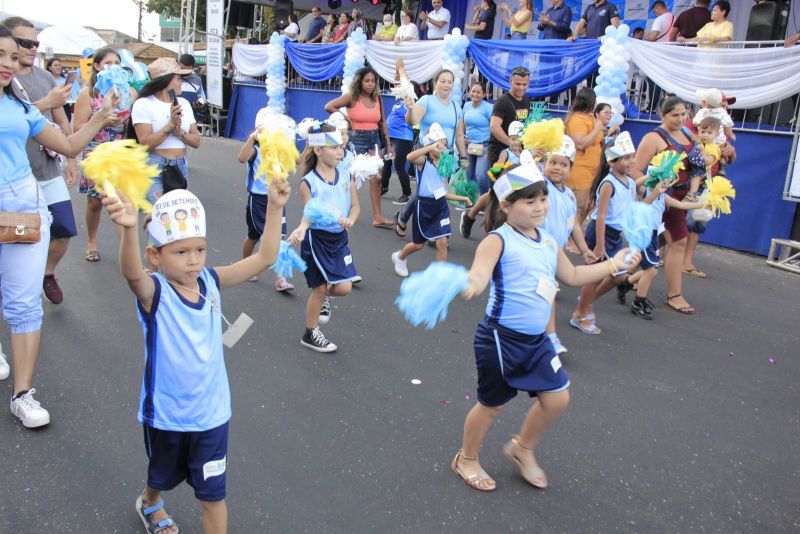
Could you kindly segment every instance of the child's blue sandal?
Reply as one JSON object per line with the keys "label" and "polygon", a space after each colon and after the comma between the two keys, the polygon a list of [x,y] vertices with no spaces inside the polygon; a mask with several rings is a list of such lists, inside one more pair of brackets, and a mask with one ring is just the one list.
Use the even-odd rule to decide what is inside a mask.
{"label": "child's blue sandal", "polygon": [[[156,521],[152,518],[152,514],[160,510],[164,507],[163,499],[159,499],[158,503],[148,507],[143,504],[143,496],[140,495],[137,499],[136,504],[136,509],[145,527],[148,534],[179,534],[180,530],[172,518],[168,515],[163,519]],[[174,532],[169,531],[174,528]]]}

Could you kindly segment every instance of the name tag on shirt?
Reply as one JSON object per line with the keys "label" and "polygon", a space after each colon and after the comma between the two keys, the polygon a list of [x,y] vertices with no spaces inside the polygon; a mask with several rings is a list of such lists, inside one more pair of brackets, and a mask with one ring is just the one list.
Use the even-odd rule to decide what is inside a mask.
{"label": "name tag on shirt", "polygon": [[[228,348],[233,348],[246,332],[254,323],[253,319],[243,312],[239,317],[227,330],[223,335],[223,345]],[[223,472],[224,470],[224,464],[223,466]]]}
{"label": "name tag on shirt", "polygon": [[559,289],[557,285],[553,281],[544,279],[545,278],[539,278],[536,292],[540,296],[546,300],[550,304],[552,304],[554,300]]}
{"label": "name tag on shirt", "polygon": [[433,192],[433,194],[435,199],[437,199],[441,198],[445,196],[447,192],[445,188],[443,186],[438,188]]}

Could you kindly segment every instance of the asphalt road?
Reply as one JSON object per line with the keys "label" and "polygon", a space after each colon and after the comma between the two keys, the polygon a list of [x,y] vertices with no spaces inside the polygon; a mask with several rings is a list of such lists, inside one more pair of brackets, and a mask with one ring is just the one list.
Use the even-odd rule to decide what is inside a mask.
{"label": "asphalt road", "polygon": [[[654,322],[640,321],[610,295],[595,306],[603,336],[584,336],[567,325],[578,290],[566,287],[559,296],[559,331],[570,352],[562,359],[572,381],[572,404],[536,451],[552,485],[545,492],[528,487],[501,454],[501,447],[518,426],[531,401],[521,396],[511,402],[489,435],[481,454],[483,466],[497,479],[498,491],[485,495],[468,488],[448,468],[459,445],[464,417],[474,401],[475,379],[472,337],[486,298],[454,303],[447,321],[432,332],[407,325],[393,305],[400,284],[388,256],[402,244],[392,232],[371,228],[366,190],[361,191],[364,212],[350,239],[354,260],[365,281],[348,297],[335,299],[332,321],[323,330],[339,347],[337,354],[321,355],[300,347],[307,289],[300,275],[295,296],[276,295],[270,275],[224,292],[225,315],[249,314],[257,322],[226,358],[234,402],[228,460],[230,532],[693,532],[797,532],[800,528],[800,337],[800,277],[768,267],[761,258],[701,246],[697,264],[711,275],[706,281],[686,277],[684,292],[699,312],[688,318],[664,307],[665,280],[659,276],[651,296],[658,305]],[[118,271],[116,235],[105,217],[100,236],[101,263],[84,262],[85,231],[74,241],[57,274],[67,297],[61,306],[46,305],[43,341],[35,382],[38,397],[51,412],[52,424],[38,431],[25,430],[7,411],[0,419],[0,533],[143,532],[133,504],[146,476],[146,458],[136,414],[143,362],[143,339],[134,315],[134,300]],[[244,168],[235,161],[239,142],[206,139],[191,159],[191,187],[205,204],[209,218],[209,265],[237,260],[244,235]],[[201,532],[199,508],[186,484],[164,496],[169,511],[187,533]],[[477,242],[454,236],[449,260],[468,266]],[[435,255],[427,248],[409,259],[410,270],[421,270]],[[290,228],[299,220],[298,200],[289,205]],[[11,382],[0,383],[0,395],[10,396]],[[82,215],[85,200],[76,195],[75,211]],[[396,181],[387,199],[400,193]]]}

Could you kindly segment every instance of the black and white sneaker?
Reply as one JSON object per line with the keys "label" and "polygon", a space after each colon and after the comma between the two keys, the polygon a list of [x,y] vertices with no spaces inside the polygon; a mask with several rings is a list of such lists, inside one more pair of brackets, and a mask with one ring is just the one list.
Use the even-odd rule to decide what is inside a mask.
{"label": "black and white sneaker", "polygon": [[320,324],[327,324],[329,321],[332,314],[332,309],[329,297],[325,297],[322,303],[320,314],[318,319]]}
{"label": "black and white sneaker", "polygon": [[653,318],[652,312],[650,306],[648,306],[645,298],[636,297],[630,308],[632,313],[643,319],[652,320]]}
{"label": "black and white sneaker", "polygon": [[404,205],[409,201],[409,197],[405,195],[402,195],[391,202],[395,205]]}
{"label": "black and white sneaker", "polygon": [[305,332],[301,340],[301,345],[302,345],[318,352],[325,353],[333,352],[337,350],[337,346],[328,340],[326,338],[319,328],[311,329],[306,328]]}
{"label": "black and white sneaker", "polygon": [[467,211],[463,211],[461,215],[461,219],[459,227],[460,233],[465,240],[470,238],[472,228],[475,222],[476,221],[469,216]]}
{"label": "black and white sneaker", "polygon": [[631,284],[627,276],[624,280],[617,285],[617,296],[619,303],[623,305],[626,304],[626,293],[634,288],[633,284]]}

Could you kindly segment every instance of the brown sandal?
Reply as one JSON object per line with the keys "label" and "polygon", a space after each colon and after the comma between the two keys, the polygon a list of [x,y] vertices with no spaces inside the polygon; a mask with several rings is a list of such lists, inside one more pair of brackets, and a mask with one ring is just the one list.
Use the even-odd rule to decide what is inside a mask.
{"label": "brown sandal", "polygon": [[515,453],[515,448],[518,447],[527,450],[534,450],[522,445],[519,441],[519,435],[512,435],[511,440],[503,447],[503,452],[508,460],[516,464],[519,468],[521,476],[531,485],[539,489],[544,489],[548,487],[548,482],[546,474],[540,467],[530,468],[526,468],[520,459]]}
{"label": "brown sandal", "polygon": [[676,306],[670,303],[671,300],[678,298],[682,296],[680,293],[675,295],[667,297],[666,302],[667,306],[672,309],[678,312],[683,314],[690,315],[695,313],[695,309],[690,305],[685,306],[681,307]]}
{"label": "brown sandal", "polygon": [[478,456],[473,457],[469,457],[463,454],[463,449],[460,449],[455,456],[451,464],[451,470],[460,477],[470,487],[479,491],[494,491],[496,488],[496,484],[492,487],[486,488],[479,485],[484,482],[495,483],[495,481],[481,468],[479,473],[467,476],[461,470],[458,465],[459,458],[471,461],[478,461]]}

